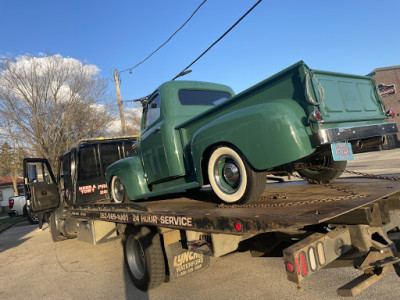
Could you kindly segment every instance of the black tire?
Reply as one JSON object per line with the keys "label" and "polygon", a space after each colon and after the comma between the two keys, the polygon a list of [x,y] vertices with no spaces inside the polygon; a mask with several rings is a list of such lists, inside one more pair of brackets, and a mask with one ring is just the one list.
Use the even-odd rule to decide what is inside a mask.
{"label": "black tire", "polygon": [[110,187],[111,192],[111,196],[112,200],[116,203],[125,203],[130,201],[126,192],[124,185],[121,180],[118,176],[113,176],[111,180],[111,189]]}
{"label": "black tire", "polygon": [[347,161],[334,161],[332,155],[330,155],[314,161],[312,164],[318,166],[333,168],[334,170],[314,168],[305,169],[297,171],[301,177],[307,180],[313,180],[323,182],[328,182],[337,178],[341,176],[341,175],[345,170],[347,165]]}
{"label": "black tire", "polygon": [[139,228],[135,227],[127,227],[126,232],[126,237],[124,241],[124,259],[130,277],[135,286],[142,291],[147,291],[160,285],[165,281],[166,275],[164,257],[159,234],[155,231],[147,227],[143,226]]}
{"label": "black tire", "polygon": [[38,216],[35,214],[31,214],[28,210],[26,204],[23,208],[23,216],[26,216],[28,220],[31,224],[38,224],[39,222]]}
{"label": "black tire", "polygon": [[51,214],[49,219],[50,223],[50,231],[53,242],[57,242],[62,241],[68,239],[64,236],[63,236],[61,232],[57,229],[56,216],[54,212],[52,213]]}
{"label": "black tire", "polygon": [[245,159],[244,159],[236,151],[229,147],[224,146],[215,149],[210,156],[207,169],[209,182],[213,190],[216,194],[223,202],[231,204],[240,204],[249,203],[259,199],[262,195],[265,189],[266,181],[266,174],[262,172],[254,172]]}
{"label": "black tire", "polygon": [[39,223],[39,219],[37,215],[35,214],[33,214],[28,211],[27,212],[27,217],[28,221],[32,224],[37,224]]}

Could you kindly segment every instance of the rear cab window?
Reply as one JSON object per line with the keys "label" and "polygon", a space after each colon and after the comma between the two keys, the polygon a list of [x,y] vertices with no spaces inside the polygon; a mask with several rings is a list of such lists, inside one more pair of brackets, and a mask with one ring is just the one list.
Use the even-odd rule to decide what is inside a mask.
{"label": "rear cab window", "polygon": [[226,101],[232,97],[230,93],[223,91],[204,90],[188,89],[181,89],[178,93],[179,102],[183,105],[201,105],[214,106]]}

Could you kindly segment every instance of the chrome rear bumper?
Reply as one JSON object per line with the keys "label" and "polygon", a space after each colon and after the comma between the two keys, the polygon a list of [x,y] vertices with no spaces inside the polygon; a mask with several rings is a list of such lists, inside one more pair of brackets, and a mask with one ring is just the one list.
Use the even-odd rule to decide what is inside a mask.
{"label": "chrome rear bumper", "polygon": [[322,129],[318,131],[318,137],[321,144],[327,144],[337,142],[342,142],[346,141],[362,139],[371,137],[388,135],[389,134],[393,134],[398,132],[397,124],[393,122],[389,123],[385,123],[370,125],[351,127],[342,127],[336,128]]}

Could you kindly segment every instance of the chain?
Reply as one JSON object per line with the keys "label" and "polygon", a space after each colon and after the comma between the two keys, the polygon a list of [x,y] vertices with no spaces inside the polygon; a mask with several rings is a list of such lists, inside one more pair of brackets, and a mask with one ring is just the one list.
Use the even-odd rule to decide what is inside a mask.
{"label": "chain", "polygon": [[[331,184],[325,183],[321,181],[310,179],[307,178],[307,182],[308,181],[311,183],[321,185],[328,188],[349,194],[350,195],[355,195],[355,192],[350,190],[345,189],[340,187],[337,187]],[[303,180],[304,178],[299,175],[293,174],[291,175],[296,178],[301,179]]]}
{"label": "chain", "polygon": [[[355,171],[346,170],[343,172],[356,175],[360,175],[367,178],[371,178],[385,180],[400,181],[400,179],[399,177],[383,176],[366,173],[357,172]],[[331,167],[330,169],[332,169]]]}
{"label": "chain", "polygon": [[[334,185],[311,179],[307,179],[310,183],[318,184],[331,189],[341,192],[346,193],[347,195],[330,198],[316,199],[312,200],[291,202],[273,203],[248,204],[234,204],[230,205],[224,204],[219,204],[217,208],[249,208],[272,207],[283,207],[304,205],[321,203],[325,203],[344,200],[360,198],[364,198],[365,196],[361,194],[357,194],[353,191],[343,188],[334,186]],[[284,199],[288,199],[286,194],[282,195],[276,194],[275,195],[267,197],[264,196],[259,199],[261,200]],[[287,173],[287,174],[292,176],[296,178],[303,179],[300,175],[293,174]],[[309,168],[310,166],[306,167]]]}
{"label": "chain", "polygon": [[[357,195],[349,195],[341,196],[330,198],[316,199],[312,200],[300,201],[292,202],[272,203],[262,204],[264,203],[256,204],[241,204],[243,205],[235,204],[230,205],[224,204],[220,204],[219,203],[218,208],[253,208],[276,207],[285,207],[296,206],[314,204],[323,203],[334,202],[344,200],[355,199],[360,198],[364,198],[365,196],[361,194]],[[263,198],[266,199],[268,198]]]}
{"label": "chain", "polygon": [[[369,178],[384,180],[400,181],[400,177],[384,176],[367,173],[357,172],[356,171],[344,170],[343,173],[345,173],[362,176],[362,177]],[[304,165],[297,168],[295,169],[298,170],[306,169],[310,168],[321,169],[337,171],[342,171],[335,168],[322,166]],[[309,181],[313,183],[311,179],[306,179]],[[291,174],[295,177],[300,177],[295,175]]]}

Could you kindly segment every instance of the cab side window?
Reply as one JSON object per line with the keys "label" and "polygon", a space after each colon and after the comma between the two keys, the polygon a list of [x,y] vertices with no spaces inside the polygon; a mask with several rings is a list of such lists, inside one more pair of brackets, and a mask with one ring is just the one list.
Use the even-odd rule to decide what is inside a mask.
{"label": "cab side window", "polygon": [[29,182],[45,182],[49,184],[50,184],[54,182],[47,166],[44,162],[36,162],[32,163],[28,163],[28,174]]}
{"label": "cab side window", "polygon": [[101,176],[100,171],[99,159],[97,153],[97,145],[91,145],[80,149],[79,154],[79,161],[78,180],[82,180],[91,179],[95,177]]}
{"label": "cab side window", "polygon": [[67,154],[62,157],[61,167],[62,166],[61,174],[61,178],[60,182],[62,190],[73,187],[72,186],[71,173],[71,168],[70,153]]}
{"label": "cab side window", "polygon": [[150,100],[147,106],[146,112],[145,115],[144,128],[146,128],[151,125],[157,120],[159,119],[160,115],[160,110],[161,100],[159,95],[157,95],[151,100]]}
{"label": "cab side window", "polygon": [[112,144],[100,144],[100,150],[102,169],[103,173],[105,173],[105,171],[109,165],[115,162],[120,159],[119,150],[119,148],[120,144],[116,143]]}
{"label": "cab side window", "polygon": [[125,141],[124,144],[124,158],[136,155],[135,147],[136,148],[135,142],[131,141]]}

